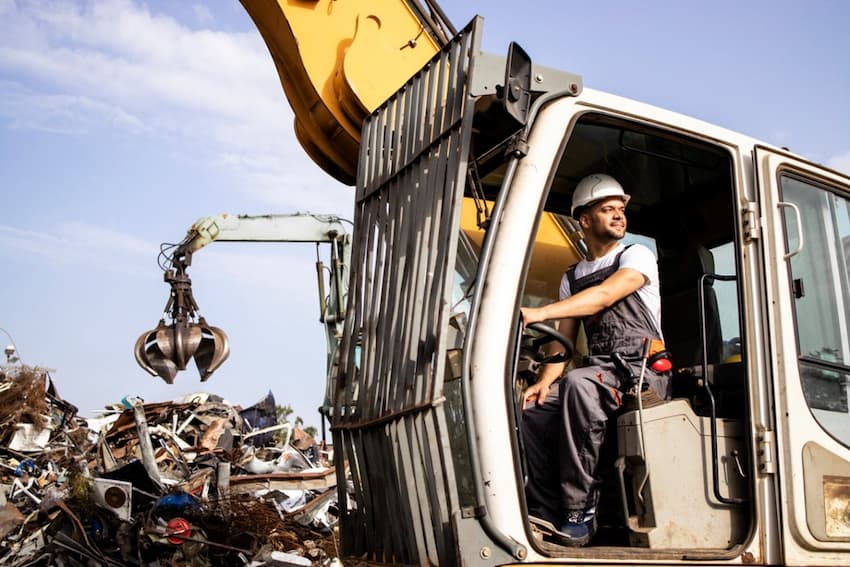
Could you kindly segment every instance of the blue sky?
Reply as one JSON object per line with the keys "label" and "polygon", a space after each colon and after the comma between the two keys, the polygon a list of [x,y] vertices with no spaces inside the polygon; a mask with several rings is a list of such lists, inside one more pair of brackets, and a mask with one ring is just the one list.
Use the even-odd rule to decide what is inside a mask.
{"label": "blue sky", "polygon": [[[189,272],[203,316],[230,336],[232,355],[205,385],[192,370],[179,374],[171,387],[136,366],[131,350],[138,335],[157,324],[169,293],[156,262],[160,242],[177,242],[196,218],[224,212],[253,214],[307,211],[351,217],[353,190],[332,180],[308,159],[294,138],[291,113],[264,43],[240,3],[234,1],[191,2],[111,0],[93,2],[0,0],[0,327],[12,336],[25,363],[50,368],[61,395],[87,415],[130,394],[155,402],[197,391],[214,392],[237,404],[250,405],[271,389],[280,403],[289,403],[307,424],[318,426],[324,375],[324,336],[319,324],[313,265],[316,250],[310,245],[215,244],[198,253]],[[586,85],[678,111],[787,147],[815,161],[850,172],[850,33],[850,3],[841,0],[777,1],[531,1],[523,3],[445,0],[440,3],[457,28],[479,13],[485,18],[484,50],[504,54],[510,41],[517,41],[537,62],[582,74]]]}

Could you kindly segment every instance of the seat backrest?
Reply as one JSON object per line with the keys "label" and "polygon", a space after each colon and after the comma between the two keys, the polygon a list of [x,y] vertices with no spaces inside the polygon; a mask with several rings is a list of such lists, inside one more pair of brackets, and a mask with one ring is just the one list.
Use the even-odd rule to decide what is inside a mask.
{"label": "seat backrest", "polygon": [[[666,250],[660,255],[659,270],[661,289],[662,328],[667,348],[672,354],[672,360],[675,367],[682,368],[702,365],[703,359],[703,336],[705,336],[706,354],[706,363],[715,364],[722,360],[722,338],[718,305],[711,278],[702,278],[705,274],[714,274],[714,261],[712,253],[702,245],[692,243],[677,248]],[[703,280],[703,324],[700,324],[700,280]]]}

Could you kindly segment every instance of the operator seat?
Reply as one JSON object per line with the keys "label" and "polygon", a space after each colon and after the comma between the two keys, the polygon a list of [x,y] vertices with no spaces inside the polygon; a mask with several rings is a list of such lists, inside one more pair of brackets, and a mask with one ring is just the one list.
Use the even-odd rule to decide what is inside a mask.
{"label": "operator seat", "polygon": [[701,373],[701,367],[704,361],[703,348],[703,335],[705,338],[705,362],[710,365],[721,362],[723,350],[719,311],[712,278],[703,278],[703,323],[700,325],[700,282],[703,275],[714,274],[714,259],[712,253],[703,245],[696,243],[689,243],[660,251],[659,274],[661,286],[661,304],[662,328],[667,348],[672,354],[672,361],[676,371],[689,370]]}

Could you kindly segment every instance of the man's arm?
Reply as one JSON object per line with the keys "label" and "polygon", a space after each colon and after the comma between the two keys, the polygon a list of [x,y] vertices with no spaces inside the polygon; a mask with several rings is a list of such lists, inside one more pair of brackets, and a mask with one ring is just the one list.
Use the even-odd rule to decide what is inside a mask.
{"label": "man's arm", "polygon": [[543,306],[535,308],[521,308],[524,325],[549,320],[571,318],[580,318],[593,315],[606,308],[641,288],[648,281],[645,275],[632,268],[621,267],[600,284],[586,289],[565,299]]}

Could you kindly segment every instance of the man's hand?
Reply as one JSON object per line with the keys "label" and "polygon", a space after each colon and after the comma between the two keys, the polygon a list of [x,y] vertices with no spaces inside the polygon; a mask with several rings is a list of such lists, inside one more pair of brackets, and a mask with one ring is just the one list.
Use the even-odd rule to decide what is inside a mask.
{"label": "man's hand", "polygon": [[540,322],[545,320],[542,313],[542,308],[526,307],[521,307],[521,311],[524,328],[533,323]]}
{"label": "man's hand", "polygon": [[550,385],[542,382],[538,382],[525,390],[523,397],[523,402],[522,407],[524,411],[530,404],[535,403],[542,406],[549,392]]}

